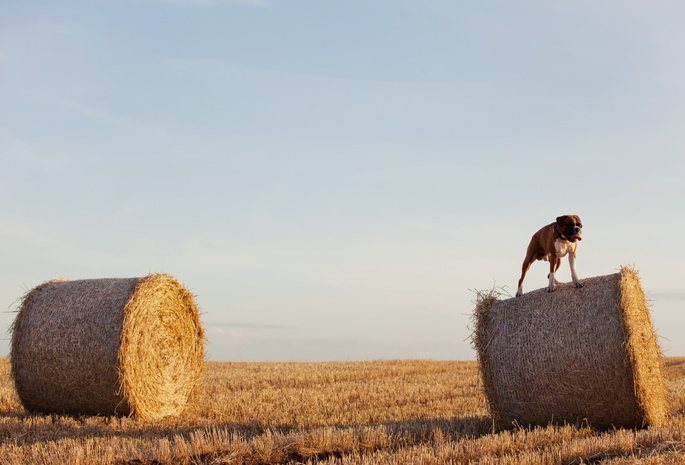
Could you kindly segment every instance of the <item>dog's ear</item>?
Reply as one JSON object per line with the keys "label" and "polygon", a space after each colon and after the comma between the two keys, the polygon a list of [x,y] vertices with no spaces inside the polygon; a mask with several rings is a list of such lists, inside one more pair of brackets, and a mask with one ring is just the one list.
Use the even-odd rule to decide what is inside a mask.
{"label": "dog's ear", "polygon": [[564,226],[565,221],[568,217],[568,215],[564,215],[564,216],[557,217],[556,220],[557,225],[562,226]]}

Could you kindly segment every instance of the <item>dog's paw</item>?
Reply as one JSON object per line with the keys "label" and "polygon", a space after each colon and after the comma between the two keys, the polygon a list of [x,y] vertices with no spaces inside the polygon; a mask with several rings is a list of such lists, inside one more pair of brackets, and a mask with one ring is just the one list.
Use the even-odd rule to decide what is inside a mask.
{"label": "dog's paw", "polygon": [[556,286],[552,285],[547,287],[547,292],[552,292],[556,291]]}
{"label": "dog's paw", "polygon": [[582,288],[584,285],[580,282],[579,281],[574,283],[576,288]]}

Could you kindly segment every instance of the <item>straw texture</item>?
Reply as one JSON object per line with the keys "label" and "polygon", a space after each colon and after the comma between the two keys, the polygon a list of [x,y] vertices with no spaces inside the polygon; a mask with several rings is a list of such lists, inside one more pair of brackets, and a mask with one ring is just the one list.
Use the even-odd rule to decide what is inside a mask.
{"label": "straw texture", "polygon": [[191,392],[199,382],[204,370],[204,333],[192,294],[170,275],[154,274],[142,278],[121,278],[66,281],[60,280],[49,281],[33,289],[25,296],[12,328],[11,368],[17,391],[24,406],[28,410],[49,413],[118,415],[133,415],[149,419],[180,414]]}
{"label": "straw texture", "polygon": [[485,392],[492,416],[500,429],[518,425],[546,425],[552,423],[586,423],[598,429],[617,427],[640,427],[659,424],[667,414],[665,383],[663,377],[662,356],[651,321],[648,307],[636,271],[626,266],[617,274],[583,280],[584,287],[579,289],[571,285],[561,285],[556,292],[548,293],[544,288],[519,297],[499,301],[497,291],[480,292],[476,304],[473,343],[477,351]]}

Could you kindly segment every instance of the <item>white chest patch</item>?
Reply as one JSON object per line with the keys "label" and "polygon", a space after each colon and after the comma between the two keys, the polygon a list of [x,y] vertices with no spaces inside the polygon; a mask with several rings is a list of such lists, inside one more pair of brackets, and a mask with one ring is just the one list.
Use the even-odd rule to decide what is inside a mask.
{"label": "white chest patch", "polygon": [[554,243],[557,257],[561,258],[565,256],[570,252],[575,252],[577,246],[577,242],[570,242],[557,239]]}

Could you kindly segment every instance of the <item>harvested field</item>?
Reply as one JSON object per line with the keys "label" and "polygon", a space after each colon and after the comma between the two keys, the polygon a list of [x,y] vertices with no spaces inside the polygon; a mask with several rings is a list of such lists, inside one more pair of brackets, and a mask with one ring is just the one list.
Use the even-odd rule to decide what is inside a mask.
{"label": "harvested field", "polygon": [[119,465],[200,464],[412,464],[477,463],[530,464],[646,464],[683,463],[685,459],[685,358],[667,358],[664,365],[669,399],[673,412],[662,425],[643,430],[621,429],[602,432],[573,426],[554,426],[506,431],[493,434],[476,362],[404,360],[390,361],[309,363],[208,363],[203,390],[195,394],[182,416],[151,420],[121,417],[42,415],[28,413],[22,408],[12,385],[8,360],[0,360],[0,460],[3,464],[115,464]]}

